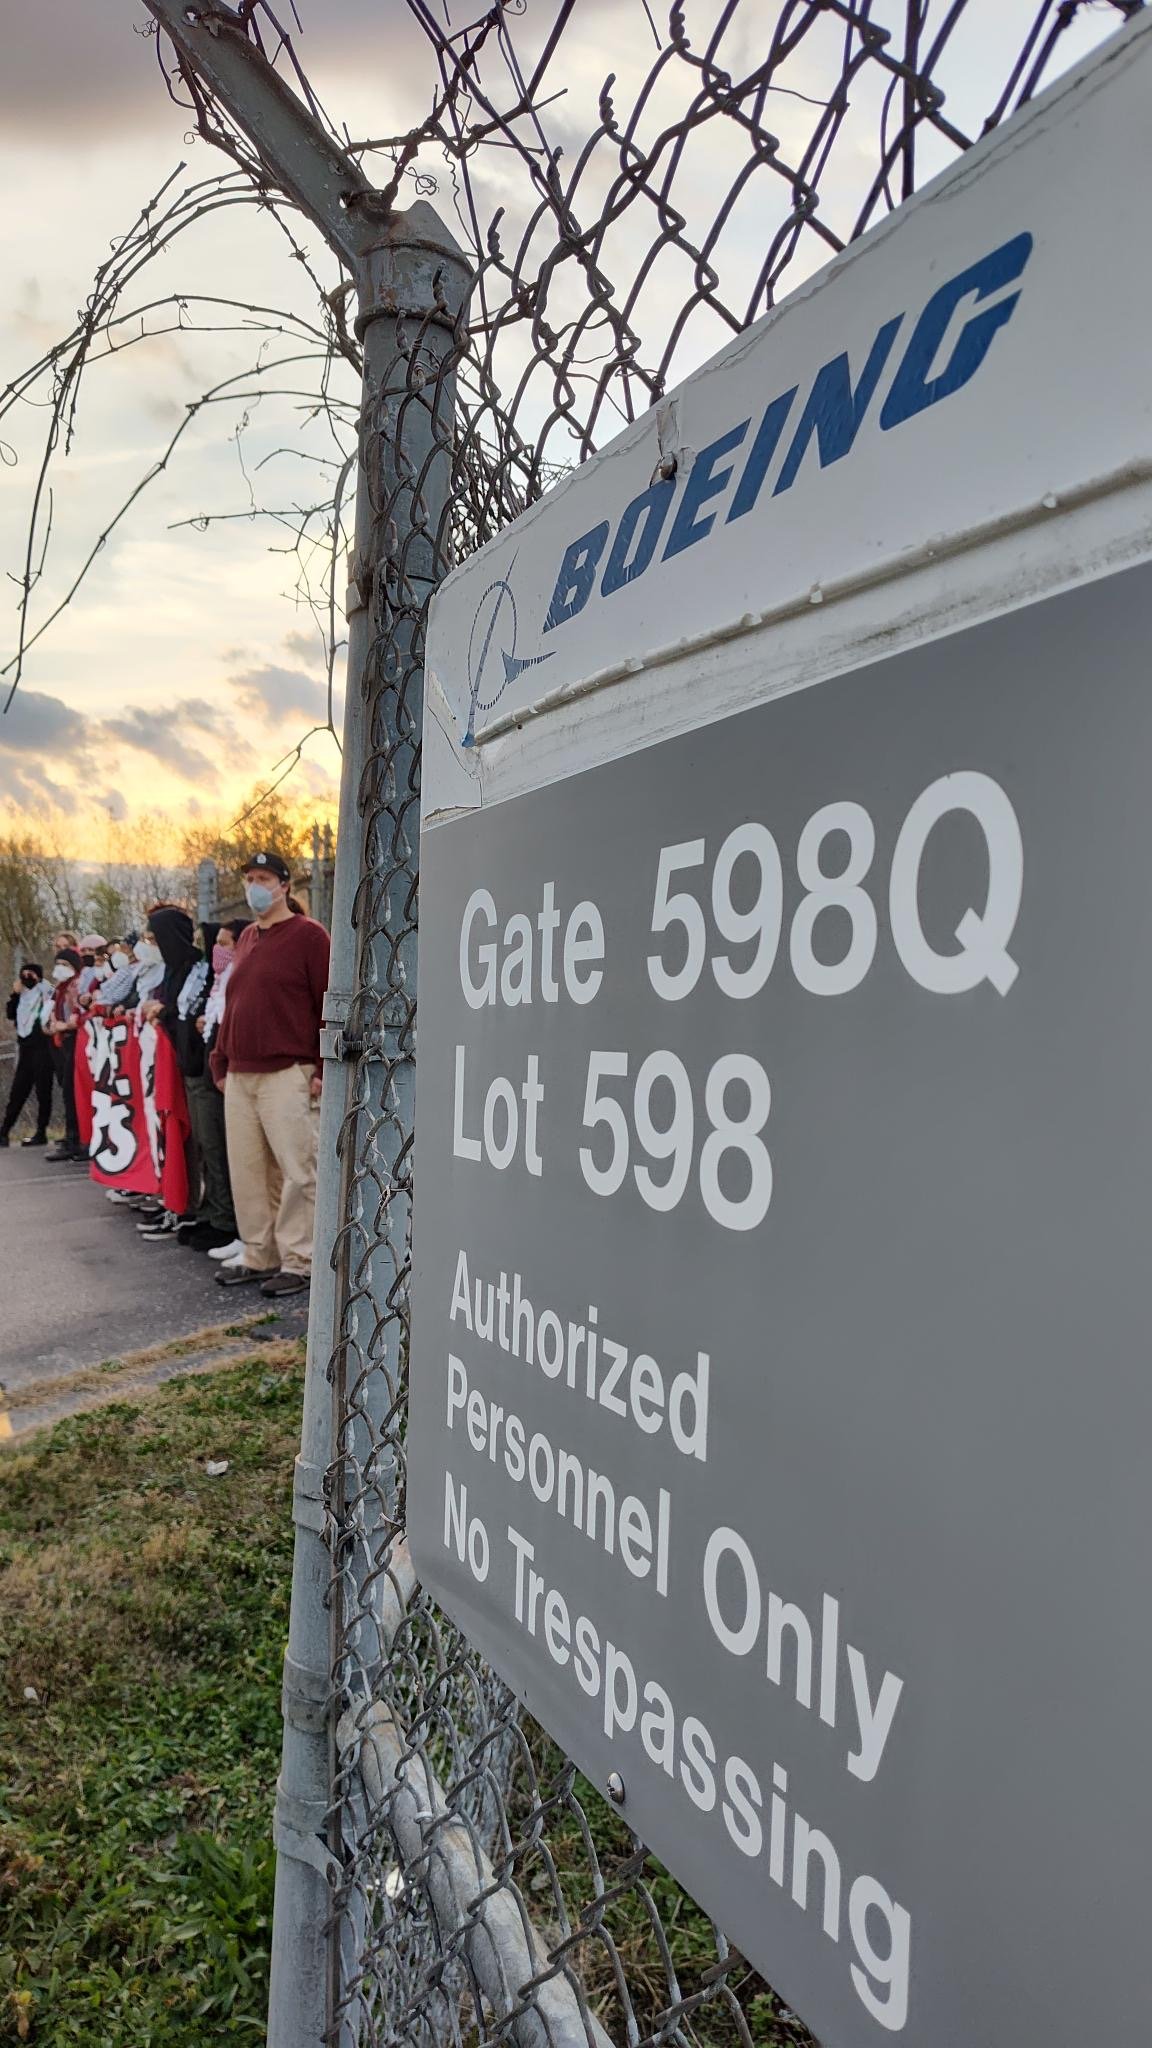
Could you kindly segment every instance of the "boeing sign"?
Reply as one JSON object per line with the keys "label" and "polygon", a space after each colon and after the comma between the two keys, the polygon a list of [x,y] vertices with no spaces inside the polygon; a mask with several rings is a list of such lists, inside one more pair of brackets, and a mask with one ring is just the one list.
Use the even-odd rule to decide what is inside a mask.
{"label": "boeing sign", "polygon": [[[1020,281],[1033,251],[1033,236],[1022,230],[935,288],[911,326],[902,311],[884,318],[858,366],[844,347],[820,364],[801,401],[797,382],[771,397],[761,412],[730,424],[683,465],[673,457],[618,513],[603,517],[564,546],[540,633],[550,634],[580,615],[594,596],[610,600],[647,573],[654,562],[666,565],[792,490],[806,460],[824,470],[851,455],[871,410],[876,409],[881,433],[898,428],[961,391],[978,374],[996,335],[1012,317],[1020,297]],[[520,619],[512,580],[515,556],[505,575],[488,584],[479,598],[468,645],[468,719],[462,745],[473,746],[478,718],[492,711],[524,672],[550,660],[552,648],[519,653]],[[542,591],[537,584],[524,600],[538,616]]]}
{"label": "boeing sign", "polygon": [[1136,176],[1129,133],[1101,110],[1123,62],[1114,56],[984,142],[687,378],[448,578],[436,600],[429,638],[430,697],[463,781],[508,770],[502,741],[479,767],[486,744],[607,679],[635,700],[639,686],[627,678],[683,646],[751,630],[786,607],[824,600],[846,584],[903,574],[914,556],[965,537],[1131,462],[1133,396],[1144,387],[1148,292],[1142,263],[1116,264],[1098,214],[1080,200],[1080,175],[1098,190],[1107,163],[1110,200]]}
{"label": "boeing sign", "polygon": [[1152,1536],[1145,1204],[1152,1130],[1146,1075],[1152,984],[1146,869],[1152,595],[1152,270],[1143,258],[1152,149],[1152,11],[633,423],[449,578],[432,606],[425,725],[407,1531],[420,1580],[562,1748],[826,2046],[1069,2048],[1090,1979],[1094,2039],[1152,2041],[1146,1915],[1152,1651],[1141,1615]]}
{"label": "boeing sign", "polygon": [[[587,605],[606,554],[599,594],[610,598],[647,571],[667,530],[660,561],[668,562],[707,539],[716,528],[749,516],[761,501],[790,419],[797,419],[769,496],[775,499],[792,488],[813,443],[822,469],[849,457],[891,361],[906,317],[898,312],[881,324],[861,367],[855,373],[847,351],[837,352],[818,369],[797,418],[797,384],[770,399],[749,439],[752,415],[731,426],[697,454],[684,480],[659,477],[625,507],[614,530],[606,518],[567,545],[554,587],[544,627],[546,633],[568,622]],[[882,432],[896,428],[959,391],[977,373],[998,330],[1011,318],[1020,294],[1002,289],[1019,281],[1033,249],[1032,235],[1021,232],[935,290],[914,326],[878,414]],[[970,308],[942,367],[934,369],[959,310]],[[737,478],[737,451],[748,450]]]}

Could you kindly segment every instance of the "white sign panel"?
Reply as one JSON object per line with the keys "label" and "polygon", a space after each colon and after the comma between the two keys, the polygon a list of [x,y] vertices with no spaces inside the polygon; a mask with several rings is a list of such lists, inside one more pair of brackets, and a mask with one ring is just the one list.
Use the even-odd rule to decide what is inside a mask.
{"label": "white sign panel", "polygon": [[1060,507],[1075,493],[1133,473],[1152,458],[1152,391],[1146,363],[1152,324],[1152,270],[1145,259],[1152,43],[1143,22],[1071,82],[1064,82],[766,317],[448,579],[437,599],[429,645],[429,691],[439,724],[465,749],[532,711],[682,643],[752,627],[777,607],[877,575],[1015,514]]}

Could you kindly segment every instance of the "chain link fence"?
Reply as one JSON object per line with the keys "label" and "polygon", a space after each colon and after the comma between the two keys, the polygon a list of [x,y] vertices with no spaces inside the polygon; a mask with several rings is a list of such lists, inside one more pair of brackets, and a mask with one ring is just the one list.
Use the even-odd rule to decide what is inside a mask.
{"label": "chain link fence", "polygon": [[[327,1480],[333,1713],[337,1726],[328,1827],[332,1908],[331,2040],[369,2047],[563,2043],[798,2048],[812,2036],[545,1735],[416,1582],[405,1544],[405,1459],[423,644],[427,599],[440,577],[704,359],[1012,111],[1137,7],[870,0],[684,0],[659,19],[647,3],[499,5],[463,27],[409,0],[435,84],[427,121],[392,146],[391,202],[439,154],[448,165],[436,202],[454,222],[474,269],[469,314],[446,339],[447,305],[396,326],[396,351],[367,400],[362,433],[381,563],[373,589],[365,697],[370,736],[359,793],[362,841],[356,888],[357,973],[347,1041],[357,1049],[340,1147],[343,1176],[331,1382],[335,1455]],[[615,75],[603,79],[603,39],[611,40]]]}
{"label": "chain link fence", "polygon": [[[279,0],[145,0],[178,46],[181,27],[276,69],[297,97],[264,102],[301,144],[300,101],[321,142],[304,168],[360,218],[380,271],[354,325],[347,275],[330,290],[301,243],[256,139],[186,56],[172,68],[159,41],[168,87],[203,135],[233,159],[223,176],[164,185],[105,261],[73,331],[0,396],[0,420],[39,391],[49,424],[34,490],[11,681],[204,404],[311,381],[336,453],[318,503],[292,512],[304,596],[328,630],[330,701],[345,487],[358,462],[361,484],[350,567],[345,779],[332,899],[333,967],[303,1445],[296,1478],[297,1552],[285,1687],[285,1764],[278,1805],[272,2047],[403,2048],[807,2048],[812,2036],[556,1746],[417,1583],[406,1541],[406,1460],[424,637],[429,603],[441,578],[692,371],[1124,22],[1144,0],[681,0],[499,0],[474,15],[455,0],[407,0],[388,9],[396,97],[423,110],[404,133],[355,139],[324,113]],[[137,273],[187,226],[241,202],[267,209],[320,299],[319,316],[240,306],[241,326],[262,338],[257,366],[206,391],[111,519],[42,623],[30,619],[51,529],[50,464],[71,442],[81,372],[151,332],[228,330],[235,303],[173,293],[124,312],[119,299]],[[351,378],[364,371],[356,446]],[[349,270],[356,237],[329,235]],[[308,582],[314,558],[325,566],[320,602]]]}

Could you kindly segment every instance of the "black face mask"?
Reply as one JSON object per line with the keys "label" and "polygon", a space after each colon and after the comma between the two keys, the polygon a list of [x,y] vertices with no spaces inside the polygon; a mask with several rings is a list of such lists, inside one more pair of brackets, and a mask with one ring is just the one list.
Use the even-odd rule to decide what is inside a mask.
{"label": "black face mask", "polygon": [[83,967],[92,967],[95,963],[95,955],[87,952],[80,955]]}
{"label": "black face mask", "polygon": [[24,988],[30,990],[35,988],[38,984],[38,977],[31,975],[22,975],[21,980]]}

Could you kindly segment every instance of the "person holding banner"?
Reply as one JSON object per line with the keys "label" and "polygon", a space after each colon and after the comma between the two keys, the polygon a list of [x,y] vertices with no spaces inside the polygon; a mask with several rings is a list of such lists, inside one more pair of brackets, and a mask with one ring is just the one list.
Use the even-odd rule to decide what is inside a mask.
{"label": "person holding banner", "polygon": [[220,925],[205,921],[199,935],[201,956],[189,970],[176,998],[175,1013],[168,1026],[184,1085],[190,1122],[199,1155],[200,1197],[192,1221],[178,1228],[178,1243],[199,1251],[239,1258],[244,1246],[238,1236],[228,1167],[223,1096],[210,1075],[201,1024],[217,973],[226,973],[233,956],[229,944],[220,945]]}
{"label": "person holding banner", "polygon": [[[150,1024],[163,1034],[170,1053],[163,1058],[158,1048],[153,1071],[159,1099],[161,1079],[178,1117],[165,1132],[165,1149],[181,1129],[185,1156],[185,1199],[195,1205],[200,1178],[200,1161],[191,1133],[180,1048],[182,1033],[177,1001],[186,979],[202,958],[194,943],[192,918],[180,904],[156,903],[148,912],[142,958],[148,960],[147,948],[154,949],[163,967],[159,982],[138,1006],[140,1024]],[[166,1207],[159,1216],[145,1219],[137,1228],[148,1241],[175,1240],[179,1231],[195,1222],[195,1214],[186,1216]]]}
{"label": "person holding banner", "polygon": [[29,1096],[35,1091],[37,1106],[36,1132],[21,1140],[24,1146],[46,1146],[53,1091],[52,1047],[45,1028],[52,992],[39,963],[28,961],[21,967],[6,1007],[7,1018],[15,1024],[18,1049],[16,1070],[0,1127],[0,1148],[8,1148],[11,1133]]}

